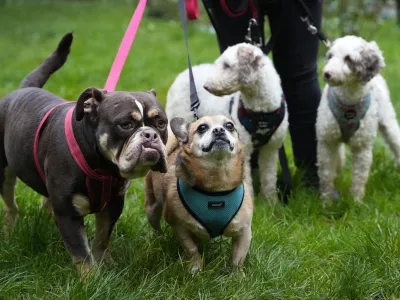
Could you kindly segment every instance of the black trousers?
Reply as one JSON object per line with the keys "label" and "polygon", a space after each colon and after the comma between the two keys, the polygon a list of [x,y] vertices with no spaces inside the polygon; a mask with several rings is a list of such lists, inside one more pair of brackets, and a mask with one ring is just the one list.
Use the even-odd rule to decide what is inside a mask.
{"label": "black trousers", "polygon": [[[258,0],[259,20],[263,28],[264,16],[268,17],[271,33],[277,36],[272,48],[273,62],[281,78],[283,90],[286,98],[289,114],[289,129],[292,142],[296,167],[304,167],[313,173],[316,169],[316,136],[315,127],[317,111],[321,95],[317,71],[317,60],[319,44],[319,40],[308,31],[306,26],[299,18],[299,11],[293,0]],[[252,16],[250,8],[243,15],[236,17],[229,16],[222,8],[219,0],[203,0],[204,4],[210,8],[212,22],[216,30],[221,53],[229,46],[244,42],[244,37],[247,33],[248,21]],[[322,13],[322,0],[303,0],[310,12],[318,28],[320,29]],[[242,0],[226,0],[233,9],[241,9]]]}

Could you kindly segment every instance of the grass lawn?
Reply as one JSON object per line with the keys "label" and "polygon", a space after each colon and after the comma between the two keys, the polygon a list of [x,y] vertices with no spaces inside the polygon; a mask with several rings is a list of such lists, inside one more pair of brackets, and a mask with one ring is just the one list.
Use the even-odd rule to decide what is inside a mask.
{"label": "grass lawn", "polygon": [[[18,183],[16,195],[20,210],[20,216],[11,239],[7,244],[0,232],[0,299],[241,299],[400,299],[400,171],[395,168],[392,158],[379,137],[376,142],[374,159],[364,205],[356,205],[348,195],[350,176],[349,163],[338,182],[344,199],[324,209],[314,192],[301,187],[297,179],[294,196],[287,207],[272,207],[257,198],[253,226],[253,241],[245,266],[245,277],[230,271],[230,242],[226,239],[218,238],[202,245],[206,268],[194,278],[186,272],[182,251],[167,225],[163,236],[154,236],[146,220],[143,205],[143,180],[134,181],[127,195],[126,206],[112,236],[111,251],[118,264],[115,268],[102,270],[84,285],[79,280],[52,219],[39,210],[40,197],[23,184]],[[0,8],[0,97],[15,89],[24,76],[34,68],[53,50],[64,33],[74,30],[75,38],[68,63],[45,85],[47,89],[68,99],[74,100],[87,86],[103,87],[126,26],[133,11],[132,7],[114,4],[109,5],[79,4],[61,4],[6,6]],[[186,68],[186,56],[180,24],[175,21],[156,21],[146,19],[141,25],[118,86],[120,90],[146,90],[155,87],[160,100],[164,101],[169,86],[178,72]],[[379,29],[376,39],[385,55],[387,67],[383,72],[388,81],[395,106],[400,114],[400,75],[397,71],[400,67],[400,32],[393,22],[387,22]],[[190,29],[190,46],[194,64],[215,60],[218,54],[215,36],[192,23]],[[93,236],[94,220],[92,216],[86,218],[89,237]],[[292,171],[296,171],[291,158]]]}

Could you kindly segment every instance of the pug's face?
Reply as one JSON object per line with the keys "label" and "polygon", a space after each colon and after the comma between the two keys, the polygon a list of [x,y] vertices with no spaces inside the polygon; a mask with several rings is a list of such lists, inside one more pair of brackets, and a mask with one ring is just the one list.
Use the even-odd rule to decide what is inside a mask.
{"label": "pug's face", "polygon": [[171,128],[174,134],[181,143],[185,144],[185,148],[189,150],[192,156],[199,158],[213,157],[218,158],[235,156],[240,149],[239,138],[234,122],[225,116],[219,115],[204,117],[191,124],[187,124],[182,118],[175,118],[171,120]]}

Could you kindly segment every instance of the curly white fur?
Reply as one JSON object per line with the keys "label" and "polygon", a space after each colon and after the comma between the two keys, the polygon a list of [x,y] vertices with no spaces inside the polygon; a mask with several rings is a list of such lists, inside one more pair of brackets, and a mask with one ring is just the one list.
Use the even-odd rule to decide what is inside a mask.
{"label": "curly white fur", "polygon": [[[259,112],[270,112],[279,108],[281,104],[282,91],[280,78],[271,61],[258,47],[243,43],[228,48],[213,64],[204,64],[193,67],[193,71],[197,90],[201,103],[199,110],[199,117],[217,115],[221,114],[232,118],[238,129],[241,141],[244,145],[245,163],[245,179],[249,187],[252,187],[250,160],[253,147],[251,136],[241,124],[237,117],[238,103],[241,94],[246,109]],[[278,151],[284,140],[288,126],[288,114],[286,109],[285,118],[271,138],[269,142],[260,149],[259,161],[261,188],[262,195],[270,201],[277,201],[277,191],[276,187]],[[189,122],[193,121],[193,114],[190,110],[190,98],[188,70],[178,75],[168,92],[166,110],[168,118],[181,117]],[[232,116],[228,113],[231,99],[234,99],[232,110]]]}
{"label": "curly white fur", "polygon": [[338,196],[334,183],[334,179],[344,163],[344,146],[341,131],[337,121],[328,105],[328,86],[335,86],[335,95],[345,104],[349,105],[358,103],[369,91],[371,95],[371,104],[365,116],[360,123],[360,127],[347,142],[352,154],[352,181],[350,191],[352,196],[359,201],[363,200],[365,193],[365,188],[368,178],[373,156],[373,143],[379,128],[394,155],[396,163],[400,166],[400,129],[396,117],[396,113],[392,105],[388,88],[384,78],[378,73],[385,65],[382,53],[375,42],[367,42],[362,38],[354,36],[346,36],[335,41],[327,54],[327,61],[323,71],[324,79],[327,83],[324,90],[318,111],[316,127],[318,143],[318,160],[321,195],[322,199],[332,199]]}

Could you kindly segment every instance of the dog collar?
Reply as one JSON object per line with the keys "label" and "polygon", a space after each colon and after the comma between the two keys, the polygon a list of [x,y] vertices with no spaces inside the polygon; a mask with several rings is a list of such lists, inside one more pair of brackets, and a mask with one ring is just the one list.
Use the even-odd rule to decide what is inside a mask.
{"label": "dog collar", "polygon": [[339,98],[335,94],[335,88],[331,87],[328,87],[328,101],[329,107],[336,119],[340,127],[343,139],[346,143],[353,135],[359,129],[361,120],[364,118],[370,106],[371,100],[371,90],[366,94],[361,101],[356,104],[352,105],[347,105],[342,103]]}
{"label": "dog collar", "polygon": [[[256,112],[245,108],[242,98],[239,99],[237,115],[240,122],[244,127],[248,133],[252,136],[252,141],[255,149],[259,149],[264,145],[268,143],[270,139],[282,122],[285,116],[285,99],[282,94],[281,105],[278,109],[271,112]],[[233,97],[230,104],[230,111],[231,113],[233,102]]]}
{"label": "dog collar", "polygon": [[[107,206],[111,199],[115,197],[129,184],[128,180],[124,179],[117,174],[113,174],[101,169],[94,170],[90,168],[75,138],[72,127],[72,117],[75,106],[69,109],[65,117],[64,130],[69,150],[74,160],[82,171],[86,176],[86,187],[90,202],[90,209],[92,213],[101,211]],[[46,180],[43,170],[40,165],[38,155],[38,148],[40,133],[46,121],[52,112],[59,106],[70,104],[76,104],[73,102],[64,102],[51,108],[43,117],[36,131],[34,140],[33,155],[37,172],[46,186]],[[94,191],[100,191],[101,201],[99,204],[97,199],[99,199],[98,194]]]}
{"label": "dog collar", "polygon": [[222,235],[225,229],[238,212],[242,204],[244,196],[244,185],[242,184],[233,190],[225,192],[206,192],[190,186],[184,183],[181,179],[177,179],[177,188],[180,200],[190,214],[201,224],[206,228],[211,238],[212,238]]}

